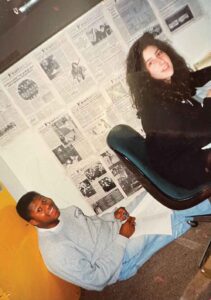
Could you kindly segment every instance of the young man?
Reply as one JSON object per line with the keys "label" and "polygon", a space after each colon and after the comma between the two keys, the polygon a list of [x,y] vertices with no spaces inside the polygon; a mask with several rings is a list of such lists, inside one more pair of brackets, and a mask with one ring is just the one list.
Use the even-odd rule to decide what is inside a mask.
{"label": "young man", "polygon": [[185,232],[189,227],[185,221],[185,217],[189,212],[189,215],[198,214],[206,214],[211,212],[211,204],[207,201],[191,209],[181,212],[174,213],[172,219],[172,235],[147,235],[129,239],[135,231],[135,218],[129,215],[130,211],[141,201],[142,197],[138,196],[126,209],[122,207],[111,213],[108,213],[101,217],[95,216],[86,216],[78,207],[72,206],[59,210],[53,200],[36,192],[29,192],[20,198],[16,207],[19,215],[33,225],[37,227],[38,231],[40,250],[46,265],[50,272],[65,280],[73,283],[86,289],[97,290],[102,290],[105,286],[113,283],[119,280],[123,280],[133,276],[141,265],[145,262],[159,249]]}

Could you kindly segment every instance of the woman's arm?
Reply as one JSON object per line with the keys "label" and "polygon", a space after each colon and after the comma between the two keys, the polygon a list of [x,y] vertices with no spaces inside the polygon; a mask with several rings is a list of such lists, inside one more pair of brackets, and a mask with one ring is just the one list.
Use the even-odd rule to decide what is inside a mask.
{"label": "woman's arm", "polygon": [[209,89],[207,93],[206,98],[210,98],[211,96],[211,89]]}
{"label": "woman's arm", "polygon": [[200,70],[196,71],[192,73],[191,72],[191,76],[192,78],[194,87],[200,87],[206,84],[207,82],[211,80],[211,66],[204,68]]}

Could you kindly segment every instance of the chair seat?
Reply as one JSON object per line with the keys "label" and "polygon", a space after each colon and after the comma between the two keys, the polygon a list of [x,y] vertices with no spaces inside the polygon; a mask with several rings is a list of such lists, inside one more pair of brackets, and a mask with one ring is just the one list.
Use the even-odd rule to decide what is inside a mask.
{"label": "chair seat", "polygon": [[211,195],[211,185],[201,185],[191,190],[186,189],[175,185],[171,183],[159,175],[152,167],[149,161],[149,154],[148,156],[145,140],[140,134],[128,125],[121,124],[114,127],[109,133],[107,137],[107,142],[109,146],[126,164],[130,169],[133,165],[133,171],[138,175],[143,186],[156,199],[164,205],[172,209],[177,209],[177,210],[189,208],[199,203],[207,198]]}

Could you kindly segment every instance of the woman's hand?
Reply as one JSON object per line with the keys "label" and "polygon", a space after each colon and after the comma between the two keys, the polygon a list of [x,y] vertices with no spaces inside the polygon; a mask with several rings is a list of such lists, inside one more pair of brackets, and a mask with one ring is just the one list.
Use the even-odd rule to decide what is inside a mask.
{"label": "woman's hand", "polygon": [[211,89],[209,89],[207,93],[206,97],[209,97],[210,99],[211,95]]}

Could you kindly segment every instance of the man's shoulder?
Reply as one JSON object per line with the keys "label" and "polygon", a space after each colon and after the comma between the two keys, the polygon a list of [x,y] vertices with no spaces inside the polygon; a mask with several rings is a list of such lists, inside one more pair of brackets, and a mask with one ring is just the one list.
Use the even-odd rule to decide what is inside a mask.
{"label": "man's shoulder", "polygon": [[79,207],[73,205],[60,209],[60,211],[62,215],[65,214],[73,214],[73,215],[77,212],[79,211],[83,213],[81,209]]}

